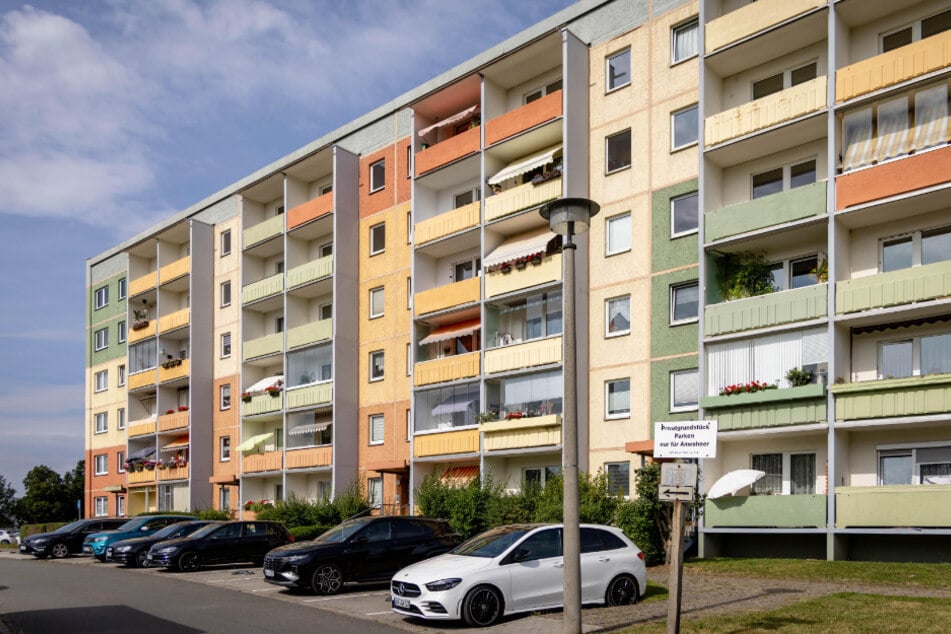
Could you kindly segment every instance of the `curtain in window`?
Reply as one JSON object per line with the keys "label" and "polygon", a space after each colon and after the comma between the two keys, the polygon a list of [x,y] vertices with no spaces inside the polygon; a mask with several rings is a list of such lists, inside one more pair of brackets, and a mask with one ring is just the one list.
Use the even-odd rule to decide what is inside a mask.
{"label": "curtain in window", "polygon": [[910,140],[910,131],[908,111],[908,97],[904,96],[893,100],[881,103],[878,107],[877,115],[878,131],[874,155],[876,160],[880,161],[906,154],[909,150]]}
{"label": "curtain in window", "polygon": [[607,332],[612,333],[625,332],[630,330],[630,298],[618,298],[620,299],[611,300],[608,305],[608,319]]}
{"label": "curtain in window", "polygon": [[707,375],[708,381],[707,394],[713,396],[718,395],[721,389],[729,385],[741,383],[747,383],[752,380],[752,355],[750,341],[734,341],[724,343],[709,345],[707,356]]}
{"label": "curtain in window", "polygon": [[673,375],[673,407],[690,407],[698,405],[699,391],[699,372],[695,370],[693,371],[678,372]]}
{"label": "curtain in window", "polygon": [[630,411],[630,380],[619,380],[609,383],[607,388],[608,414],[615,414],[626,413]]}
{"label": "curtain in window", "polygon": [[782,454],[761,454],[752,456],[752,468],[758,470],[765,472],[765,476],[752,485],[752,492],[757,495],[770,494],[778,495],[782,493]]}
{"label": "curtain in window", "polygon": [[698,36],[699,30],[698,25],[692,25],[688,27],[678,29],[675,31],[674,52],[674,60],[677,61],[685,59],[696,54],[698,50]]}
{"label": "curtain in window", "polygon": [[951,373],[951,334],[945,334],[941,335],[921,337],[921,375],[933,374]]}
{"label": "curtain in window", "polygon": [[899,378],[912,376],[913,372],[912,341],[881,343],[881,378]]}
{"label": "curtain in window", "polygon": [[942,85],[918,92],[915,96],[915,116],[914,149],[920,150],[946,142],[948,138],[948,102],[947,85]]}
{"label": "curtain in window", "polygon": [[825,329],[813,329],[802,332],[802,365],[810,364],[823,363],[828,360],[828,335]]}
{"label": "curtain in window", "polygon": [[533,402],[548,400],[556,400],[560,403],[563,392],[562,377],[560,372],[532,375],[507,379],[502,385],[503,403],[506,410],[518,409],[523,406]]}
{"label": "curtain in window", "polygon": [[802,363],[802,334],[798,332],[782,333],[753,341],[753,358],[754,380],[775,384],[785,385],[785,375],[791,368],[800,368]]}
{"label": "curtain in window", "polygon": [[845,115],[843,122],[843,145],[844,151],[842,161],[842,170],[847,171],[870,163],[873,157],[872,112],[870,107]]}
{"label": "curtain in window", "polygon": [[791,483],[791,494],[795,495],[800,494],[815,494],[816,490],[816,458],[815,454],[791,454],[790,459]]}

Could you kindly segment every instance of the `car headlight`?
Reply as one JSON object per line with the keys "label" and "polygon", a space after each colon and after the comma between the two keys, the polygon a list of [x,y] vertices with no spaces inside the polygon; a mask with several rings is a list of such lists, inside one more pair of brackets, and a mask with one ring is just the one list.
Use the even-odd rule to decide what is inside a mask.
{"label": "car headlight", "polygon": [[101,536],[103,537],[97,537],[92,540],[92,543],[101,543],[106,541],[108,537]]}
{"label": "car headlight", "polygon": [[429,591],[444,591],[449,590],[457,586],[463,580],[460,578],[446,578],[424,584]]}
{"label": "car headlight", "polygon": [[132,550],[132,546],[126,545],[122,545],[115,548],[115,552],[128,552]]}
{"label": "car headlight", "polygon": [[49,538],[37,538],[30,541],[30,544],[34,546],[41,546],[46,544],[49,540]]}
{"label": "car headlight", "polygon": [[304,561],[309,558],[309,554],[303,553],[305,554],[298,554],[294,555],[286,556],[282,558],[286,563],[296,564]]}
{"label": "car headlight", "polygon": [[175,552],[178,548],[174,546],[167,546],[151,551],[155,554],[169,554]]}

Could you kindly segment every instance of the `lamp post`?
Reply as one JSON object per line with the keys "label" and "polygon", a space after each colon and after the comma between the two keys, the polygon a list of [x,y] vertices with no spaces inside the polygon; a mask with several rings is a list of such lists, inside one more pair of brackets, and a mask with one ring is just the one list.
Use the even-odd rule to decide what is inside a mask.
{"label": "lamp post", "polygon": [[575,254],[576,246],[571,237],[587,231],[592,217],[601,209],[597,203],[583,198],[563,198],[547,204],[540,209],[541,216],[548,220],[552,231],[564,237],[563,248],[564,267],[563,271],[564,319],[563,335],[564,347],[563,375],[565,388],[563,402],[563,496],[564,630],[566,634],[581,634],[580,518],[579,513],[577,394],[575,347]]}

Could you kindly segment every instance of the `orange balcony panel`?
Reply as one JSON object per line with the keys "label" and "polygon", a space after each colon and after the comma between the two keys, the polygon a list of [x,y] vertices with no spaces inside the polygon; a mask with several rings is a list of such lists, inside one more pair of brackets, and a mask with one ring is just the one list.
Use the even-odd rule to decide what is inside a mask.
{"label": "orange balcony panel", "polygon": [[187,256],[162,267],[159,271],[159,283],[164,284],[188,274],[190,269],[190,257]]}
{"label": "orange balcony panel", "polygon": [[169,467],[165,469],[158,469],[158,478],[160,481],[188,479],[189,475],[189,469],[187,465],[183,466]]}
{"label": "orange balcony panel", "polygon": [[247,455],[242,458],[242,473],[273,471],[278,471],[282,469],[282,451],[272,451],[267,453]]}
{"label": "orange balcony panel", "polygon": [[127,335],[128,343],[131,344],[157,335],[157,320],[152,320],[144,323],[144,326],[129,328]]}
{"label": "orange balcony panel", "polygon": [[948,146],[842,175],[836,178],[836,206],[838,210],[868,202],[931,187],[951,181],[951,146]]}
{"label": "orange balcony panel", "polygon": [[156,429],[156,419],[143,419],[145,420],[131,421],[128,426],[128,436],[132,437],[151,434],[155,433]]}
{"label": "orange balcony panel", "polygon": [[480,277],[470,278],[470,279],[441,286],[417,293],[414,297],[414,304],[418,315],[426,314],[465,304],[478,302],[480,298]]}
{"label": "orange balcony panel", "polygon": [[159,382],[161,383],[177,379],[188,376],[190,368],[189,359],[180,359],[165,363],[170,367],[160,367],[159,372]]}
{"label": "orange balcony panel", "polygon": [[869,58],[843,68],[836,72],[836,102],[841,102],[915,78],[951,65],[951,31],[946,31],[877,56]]}
{"label": "orange balcony panel", "polygon": [[149,370],[130,375],[128,375],[127,386],[129,390],[133,390],[155,384],[156,378],[156,374],[154,370]]}
{"label": "orange balcony panel", "polygon": [[416,153],[415,158],[416,172],[417,176],[447,164],[455,160],[476,152],[480,149],[480,132],[477,126]]}
{"label": "orange balcony panel", "polygon": [[288,449],[286,457],[286,469],[332,466],[332,446],[325,446],[305,449]]}
{"label": "orange balcony panel", "polygon": [[169,414],[165,414],[158,417],[158,431],[167,431],[177,429],[187,428],[189,423],[189,412],[187,411],[176,412]]}
{"label": "orange balcony panel", "polygon": [[333,192],[329,192],[325,194],[299,205],[294,207],[287,212],[287,228],[289,230],[332,212],[334,204]]}
{"label": "orange balcony panel", "polygon": [[157,271],[153,271],[131,281],[129,284],[128,292],[129,296],[133,296],[151,289],[157,287],[158,275]]}
{"label": "orange balcony panel", "polygon": [[480,370],[480,353],[476,351],[422,362],[415,364],[414,369],[415,384],[418,386],[450,381],[477,376]]}
{"label": "orange balcony panel", "polygon": [[159,319],[159,331],[163,332],[167,332],[189,325],[190,313],[188,307],[174,312],[164,316]]}
{"label": "orange balcony panel", "polygon": [[546,96],[490,120],[486,126],[486,147],[493,144],[561,116],[562,112],[562,90],[558,90]]}

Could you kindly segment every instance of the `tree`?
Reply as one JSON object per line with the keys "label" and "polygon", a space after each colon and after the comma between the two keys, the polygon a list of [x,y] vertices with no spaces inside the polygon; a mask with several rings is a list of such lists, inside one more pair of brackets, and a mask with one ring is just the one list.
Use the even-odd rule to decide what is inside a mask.
{"label": "tree", "polygon": [[[84,517],[84,512],[83,503],[85,495],[85,460],[79,460],[75,468],[71,471],[66,472],[63,477],[64,487],[64,500],[66,504],[70,505],[70,513],[75,513],[80,517]],[[77,513],[77,500],[80,505]]]}
{"label": "tree", "polygon": [[67,521],[74,519],[76,515],[74,501],[70,499],[73,494],[65,488],[63,478],[50,468],[44,465],[38,465],[29,471],[23,481],[25,493],[17,502],[16,509],[17,519],[22,523],[33,523]]}
{"label": "tree", "polygon": [[0,527],[12,526],[16,524],[16,504],[15,491],[12,486],[7,481],[4,476],[0,475]]}

